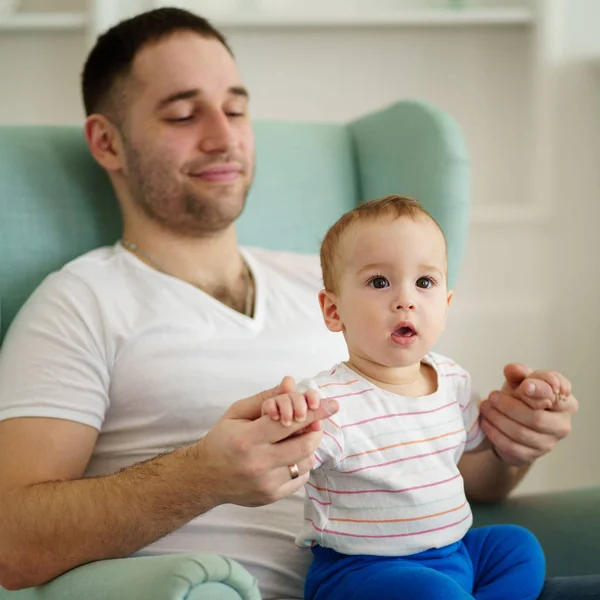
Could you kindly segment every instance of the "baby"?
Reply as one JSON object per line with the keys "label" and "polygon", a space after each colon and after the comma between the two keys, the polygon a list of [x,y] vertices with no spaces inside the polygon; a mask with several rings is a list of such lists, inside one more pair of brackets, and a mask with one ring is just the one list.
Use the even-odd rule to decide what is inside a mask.
{"label": "baby", "polygon": [[369,599],[536,599],[541,592],[545,573],[544,554],[536,538],[523,528],[506,524],[471,530],[472,516],[458,465],[462,452],[477,452],[492,447],[479,425],[479,401],[473,394],[469,374],[451,360],[431,351],[444,329],[452,296],[447,284],[447,247],[441,228],[417,201],[399,196],[391,196],[363,203],[342,217],[328,232],[320,249],[325,288],[318,297],[327,328],[344,334],[350,359],[298,384],[298,393],[278,396],[265,402],[262,412],[285,425],[302,418],[323,398],[337,398],[340,412],[323,422],[323,437],[307,484],[304,525],[297,537],[297,545],[312,548],[314,558],[305,585],[306,600]]}

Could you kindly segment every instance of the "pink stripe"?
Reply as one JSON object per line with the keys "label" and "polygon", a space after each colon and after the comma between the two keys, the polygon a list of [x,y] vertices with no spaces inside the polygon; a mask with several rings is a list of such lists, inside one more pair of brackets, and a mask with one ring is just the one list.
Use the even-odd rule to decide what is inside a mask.
{"label": "pink stripe", "polygon": [[316,498],[312,497],[309,495],[308,494],[308,499],[312,501],[316,502],[324,506],[329,506],[333,503],[331,502],[323,502]]}
{"label": "pink stripe", "polygon": [[[458,474],[450,478],[430,483],[396,490],[386,489],[360,490],[350,490],[346,491],[329,489],[327,493],[334,494],[347,495],[356,494],[379,493],[403,493],[419,489],[422,489],[448,483],[462,476]],[[310,482],[307,484],[316,489],[320,489]]]}
{"label": "pink stripe", "polygon": [[315,459],[320,463],[318,464],[323,464],[323,462],[319,457],[316,451],[315,450],[314,455]]}
{"label": "pink stripe", "polygon": [[368,388],[370,389],[367,389],[356,392],[340,395],[332,396],[328,396],[328,399],[338,399],[353,396],[361,395],[368,392],[373,391],[373,388]]}
{"label": "pink stripe", "polygon": [[464,379],[467,379],[467,375],[463,373],[457,372],[453,372],[451,373],[441,373],[442,377],[448,377],[446,378],[456,377]]}
{"label": "pink stripe", "polygon": [[339,443],[329,432],[325,431],[322,433],[327,436],[333,440],[337,446],[341,454],[343,455],[343,450],[340,444]]}
{"label": "pink stripe", "polygon": [[357,472],[374,468],[379,468],[398,463],[410,460],[413,460],[426,457],[436,455],[445,452],[453,450],[461,446],[460,444],[454,446],[436,451],[435,452],[407,457],[391,461],[384,463],[362,467],[356,469],[345,471],[340,471],[340,473],[347,474],[355,473]]}
{"label": "pink stripe", "polygon": [[378,420],[392,418],[408,416],[412,416],[425,414],[429,414],[440,411],[447,408],[457,404],[457,400],[436,409],[431,410],[427,411],[422,411],[403,413],[395,413],[387,415],[375,417],[357,422],[348,424],[341,427],[342,429],[359,425]]}
{"label": "pink stripe", "polygon": [[314,529],[320,532],[340,536],[358,538],[379,539],[388,538],[411,537],[409,536],[421,535],[438,531],[457,526],[470,518],[470,512],[462,519],[453,523],[439,527],[421,531],[408,533],[381,535],[361,535],[339,532],[327,529],[322,529],[316,526],[314,522],[310,519],[304,519],[311,523]]}
{"label": "pink stripe", "polygon": [[471,405],[472,403],[472,399],[470,399],[468,403],[462,409],[463,414]]}

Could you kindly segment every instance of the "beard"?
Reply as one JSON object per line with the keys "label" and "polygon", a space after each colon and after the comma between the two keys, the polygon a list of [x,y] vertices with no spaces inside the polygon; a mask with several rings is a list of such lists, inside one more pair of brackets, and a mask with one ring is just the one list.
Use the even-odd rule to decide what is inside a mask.
{"label": "beard", "polygon": [[217,233],[229,227],[241,214],[254,176],[246,158],[224,154],[195,162],[189,172],[197,172],[213,164],[229,162],[234,160],[243,167],[237,180],[229,184],[208,184],[190,177],[185,184],[173,174],[179,170],[170,166],[165,159],[139,150],[123,138],[124,149],[128,167],[128,181],[132,198],[148,217],[170,231],[189,237],[194,237]]}

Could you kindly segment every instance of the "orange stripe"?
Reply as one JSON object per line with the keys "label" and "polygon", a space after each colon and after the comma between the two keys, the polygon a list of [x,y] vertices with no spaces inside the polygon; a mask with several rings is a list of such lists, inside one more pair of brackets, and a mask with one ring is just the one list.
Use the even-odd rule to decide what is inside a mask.
{"label": "orange stripe", "polygon": [[347,459],[372,453],[390,449],[399,447],[409,445],[433,441],[439,439],[460,433],[463,431],[462,429],[460,430],[454,431],[430,438],[420,440],[405,442],[400,443],[363,452],[349,455],[343,458],[341,462]]}
{"label": "orange stripe", "polygon": [[478,423],[478,419],[476,419],[471,427],[467,433],[467,436],[472,432],[477,425]]}
{"label": "orange stripe", "polygon": [[319,487],[315,485],[309,481],[307,481],[306,484],[307,485],[317,490],[322,491],[329,491],[327,487]]}
{"label": "orange stripe", "polygon": [[424,516],[411,518],[401,519],[379,520],[367,520],[351,519],[333,518],[329,518],[329,521],[347,522],[362,523],[389,523],[408,522],[422,520],[436,517],[455,512],[463,508],[467,504],[466,500],[463,504],[455,508],[450,509],[446,511],[441,512]]}
{"label": "orange stripe", "polygon": [[348,382],[342,383],[338,383],[334,382],[326,384],[319,386],[320,390],[321,389],[332,386],[344,386],[353,384],[359,382],[359,380],[353,380]]}

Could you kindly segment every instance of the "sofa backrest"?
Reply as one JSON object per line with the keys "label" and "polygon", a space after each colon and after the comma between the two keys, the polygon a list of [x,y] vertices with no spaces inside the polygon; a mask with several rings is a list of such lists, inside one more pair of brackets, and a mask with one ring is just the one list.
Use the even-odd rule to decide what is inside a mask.
{"label": "sofa backrest", "polygon": [[[393,192],[411,195],[419,199],[440,223],[448,239],[452,272],[456,273],[466,238],[468,219],[468,161],[462,135],[453,120],[444,113],[421,103],[401,102],[394,106],[346,125],[260,121],[255,124],[257,144],[257,168],[255,181],[238,227],[241,244],[315,253],[327,228],[342,214],[361,200]],[[57,126],[0,127],[0,344],[12,319],[25,300],[47,275],[75,257],[96,247],[115,243],[120,235],[120,220],[117,203],[107,177],[91,157],[79,127]]]}

